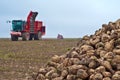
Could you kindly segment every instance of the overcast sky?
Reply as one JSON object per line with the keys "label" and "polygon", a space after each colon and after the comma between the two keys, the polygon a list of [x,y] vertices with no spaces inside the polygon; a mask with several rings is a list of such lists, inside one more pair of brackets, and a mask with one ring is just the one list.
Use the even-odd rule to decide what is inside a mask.
{"label": "overcast sky", "polygon": [[109,21],[113,21],[113,22],[120,18],[120,0],[1,0],[0,3],[0,37],[10,37],[11,24],[6,23],[7,20],[13,20],[13,19],[17,20],[19,19],[26,20],[27,16],[28,15],[30,11],[36,11],[39,13],[36,19],[39,20],[43,21],[45,26],[46,26],[46,35],[43,37],[48,38],[52,38],[50,37],[56,38],[58,34],[59,33],[63,35],[65,37],[74,38],[78,38],[83,36],[86,35],[94,34],[94,32],[100,28],[101,28],[101,25],[105,23],[107,24]]}

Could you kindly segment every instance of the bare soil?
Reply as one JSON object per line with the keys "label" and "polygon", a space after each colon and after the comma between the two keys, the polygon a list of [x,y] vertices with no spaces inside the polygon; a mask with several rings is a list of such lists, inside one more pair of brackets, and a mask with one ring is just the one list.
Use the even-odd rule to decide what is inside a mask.
{"label": "bare soil", "polygon": [[25,80],[26,76],[31,75],[39,70],[39,68],[45,65],[51,58],[51,56],[55,55],[59,55],[64,54],[70,49],[76,45],[79,40],[80,39],[65,39],[61,40],[53,39],[45,39],[37,41],[12,41],[8,39],[0,39],[0,80]]}

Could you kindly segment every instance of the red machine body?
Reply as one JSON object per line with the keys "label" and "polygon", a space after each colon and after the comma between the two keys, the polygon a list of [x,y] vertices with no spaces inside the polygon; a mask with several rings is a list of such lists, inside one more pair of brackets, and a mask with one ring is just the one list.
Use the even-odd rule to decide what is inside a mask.
{"label": "red machine body", "polygon": [[33,33],[38,33],[36,32],[41,31],[43,36],[44,34],[45,36],[45,26],[43,26],[43,22],[41,21],[35,21],[35,26],[34,30],[35,32]]}
{"label": "red machine body", "polygon": [[[42,32],[42,35],[45,35],[45,26],[43,26],[43,22],[41,21],[34,21],[36,16],[37,16],[38,13],[37,12],[33,12],[31,11],[28,16],[27,19],[27,23],[25,27],[27,28],[23,31],[27,32],[34,33],[36,34],[38,31]],[[34,26],[33,30],[35,31],[33,32],[30,31],[31,26],[31,22],[32,24],[33,23]],[[34,19],[32,23],[31,20],[31,18],[35,18]],[[36,13],[35,17],[34,14],[32,13]]]}

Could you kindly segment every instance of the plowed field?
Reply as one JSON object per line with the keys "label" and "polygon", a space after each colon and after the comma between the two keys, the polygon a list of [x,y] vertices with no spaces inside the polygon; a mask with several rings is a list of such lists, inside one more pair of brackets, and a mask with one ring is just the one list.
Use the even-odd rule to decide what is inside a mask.
{"label": "plowed field", "polygon": [[39,68],[45,65],[51,58],[51,56],[56,55],[54,54],[59,55],[64,54],[70,49],[76,45],[79,40],[80,39],[65,39],[61,40],[53,39],[45,39],[37,41],[12,41],[8,39],[0,39],[0,80],[25,80],[26,76],[31,75],[39,70]]}

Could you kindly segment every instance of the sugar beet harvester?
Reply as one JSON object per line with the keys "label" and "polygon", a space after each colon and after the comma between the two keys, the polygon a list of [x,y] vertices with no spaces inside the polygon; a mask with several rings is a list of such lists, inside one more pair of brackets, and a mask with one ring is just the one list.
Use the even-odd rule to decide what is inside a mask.
{"label": "sugar beet harvester", "polygon": [[43,26],[43,22],[41,21],[35,21],[35,19],[38,14],[38,12],[33,12],[31,11],[28,16],[27,19],[27,21],[19,20],[12,20],[12,30],[10,34],[11,34],[11,40],[13,41],[17,41],[19,37],[22,37],[22,40],[25,40],[23,41],[28,40],[32,40],[34,37],[34,40],[38,40],[41,39],[42,36],[45,35],[45,26]]}

